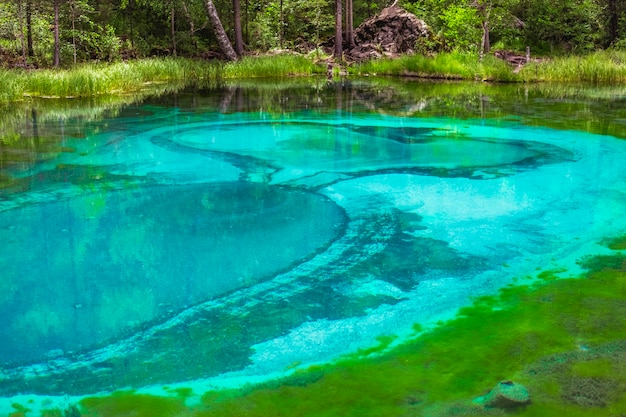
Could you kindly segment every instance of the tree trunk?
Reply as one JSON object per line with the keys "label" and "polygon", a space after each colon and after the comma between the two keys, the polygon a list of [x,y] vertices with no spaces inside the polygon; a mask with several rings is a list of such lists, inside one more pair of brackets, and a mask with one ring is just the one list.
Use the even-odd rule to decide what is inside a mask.
{"label": "tree trunk", "polygon": [[235,42],[235,50],[238,56],[242,56],[244,52],[244,47],[242,30],[241,13],[240,0],[233,0],[234,20]]}
{"label": "tree trunk", "polygon": [[176,57],[177,55],[177,43],[176,38],[175,23],[175,6],[173,2],[172,1],[171,7],[171,11],[170,22],[171,30],[172,50],[173,56]]}
{"label": "tree trunk", "polygon": [[346,12],[345,10],[346,18],[345,16],[346,24],[346,42],[349,48],[353,48],[355,46],[354,39],[353,6],[353,0],[346,0]]}
{"label": "tree trunk", "polygon": [[206,13],[220,47],[226,58],[231,61],[236,61],[238,57],[224,29],[212,0],[205,0],[204,3]]}
{"label": "tree trunk", "polygon": [[476,0],[471,4],[478,10],[482,18],[482,35],[481,44],[479,50],[479,58],[482,62],[483,55],[489,53],[490,49],[490,16],[492,5],[490,2],[481,3],[480,1]]}
{"label": "tree trunk", "polygon": [[190,27],[189,31],[190,35],[190,39],[195,50],[196,47],[197,49],[197,42],[195,38],[195,25],[192,17],[188,9],[185,1],[183,1],[182,4],[183,11]]}
{"label": "tree trunk", "polygon": [[481,59],[484,54],[488,54],[490,51],[490,34],[489,21],[488,19],[484,21],[483,21],[482,25],[483,31],[482,39],[481,52]]}
{"label": "tree trunk", "polygon": [[245,0],[245,7],[244,11],[245,13],[244,18],[245,26],[244,24],[245,32],[245,40],[246,44],[249,44],[249,16],[249,0]]}
{"label": "tree trunk", "polygon": [[24,9],[23,5],[22,0],[17,0],[17,12],[19,31],[19,39],[22,51],[22,62],[26,67],[27,61],[27,51],[25,38],[24,31]]}
{"label": "tree trunk", "polygon": [[134,10],[133,1],[129,0],[128,3],[127,9],[128,13],[126,14],[129,27],[129,31],[130,33],[129,37],[132,50],[134,51],[135,47],[134,40],[134,27],[133,23],[135,19],[134,16]]}
{"label": "tree trunk", "polygon": [[335,38],[335,60],[342,61],[343,49],[342,22],[342,0],[336,0],[336,7]]}
{"label": "tree trunk", "polygon": [[283,0],[280,0],[279,5],[279,48],[283,50],[284,38],[284,25],[283,4]]}
{"label": "tree trunk", "polygon": [[75,26],[76,16],[75,5],[73,1],[70,5],[70,9],[72,24],[72,36],[73,58],[73,62],[75,66],[77,62],[77,57],[76,36],[76,24]]}
{"label": "tree trunk", "polygon": [[54,8],[54,23],[53,27],[54,35],[54,67],[57,68],[60,66],[60,46],[59,23],[59,14],[60,0],[54,0],[53,6]]}
{"label": "tree trunk", "polygon": [[608,39],[607,46],[611,45],[614,42],[618,39],[618,26],[619,18],[617,8],[617,0],[608,0],[608,12],[609,16],[608,29]]}
{"label": "tree trunk", "polygon": [[33,39],[32,28],[32,9],[31,0],[27,0],[26,5],[26,21],[27,43],[28,55],[30,58],[34,57]]}

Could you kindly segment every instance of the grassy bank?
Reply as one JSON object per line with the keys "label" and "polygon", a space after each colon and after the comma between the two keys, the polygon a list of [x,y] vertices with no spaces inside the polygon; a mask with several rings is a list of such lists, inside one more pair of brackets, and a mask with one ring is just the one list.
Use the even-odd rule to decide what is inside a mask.
{"label": "grassy bank", "polygon": [[[107,396],[86,398],[76,406],[75,415],[102,417],[129,415],[140,417],[283,416],[287,417],[310,416],[406,417],[499,416],[512,414],[520,416],[547,416],[564,415],[575,417],[623,415],[626,409],[626,256],[622,251],[626,244],[625,237],[606,242],[606,246],[615,251],[612,255],[590,258],[582,262],[589,272],[578,278],[557,279],[552,271],[543,271],[533,280],[520,279],[519,285],[503,289],[497,296],[478,298],[471,307],[463,308],[456,318],[386,353],[375,348],[358,352],[330,366],[308,369],[279,382],[235,391],[213,391],[199,393],[183,388],[176,389],[170,397],[153,396],[126,391]],[[530,391],[532,403],[513,412],[473,404],[473,399],[484,394],[499,381],[509,379],[522,384]],[[185,399],[195,394],[202,396],[202,403],[193,407],[185,406]],[[47,410],[46,417],[63,416],[62,410]],[[17,417],[20,408],[26,405],[15,404]],[[388,340],[380,340],[381,347],[387,346]]]}
{"label": "grassy bank", "polygon": [[492,56],[485,56],[481,63],[476,54],[460,53],[455,52],[438,54],[432,57],[417,55],[403,56],[396,59],[385,59],[375,60],[356,65],[351,69],[350,74],[367,75],[403,76],[438,79],[491,81],[508,82],[518,82],[523,81],[507,63]]}
{"label": "grassy bank", "polygon": [[[227,63],[173,58],[142,60],[111,64],[85,64],[69,70],[0,70],[3,82],[0,86],[0,102],[19,100],[27,96],[58,97],[88,97],[98,95],[131,93],[145,89],[155,83],[207,84],[229,79],[260,77],[280,77],[322,75],[326,73],[325,65],[308,57],[295,55],[276,55],[259,57],[246,57],[240,61]],[[573,82],[618,83],[626,82],[626,51],[603,51],[583,56],[562,57],[530,62],[518,72],[509,64],[492,56],[485,56],[481,62],[475,54],[453,52],[437,54],[431,57],[418,55],[404,56],[394,59],[381,59],[347,66],[351,76],[403,76],[438,79],[491,81],[496,82]]]}
{"label": "grassy bank", "polygon": [[536,63],[532,63],[524,67],[520,72],[520,77],[525,81],[573,82],[604,83],[602,84],[615,83],[622,83],[626,82],[626,51],[607,50],[593,53],[583,56],[573,56],[549,59]]}
{"label": "grassy bank", "polygon": [[168,58],[162,59],[149,59],[109,64],[84,64],[68,70],[55,70],[51,69],[31,71],[15,70],[0,70],[3,82],[0,86],[0,101],[19,100],[26,96],[51,97],[89,97],[99,95],[118,95],[136,92],[149,88],[153,83],[192,84],[203,84],[214,83],[220,80],[241,77],[280,77],[309,75],[325,71],[324,68],[301,56],[289,55],[266,57],[247,57],[235,63],[210,62],[197,60]]}
{"label": "grassy bank", "polygon": [[575,82],[598,83],[626,83],[626,51],[609,50],[597,52],[582,56],[568,56],[533,60],[516,72],[514,67],[503,61],[492,56],[485,56],[481,62],[475,54],[457,53],[438,54],[432,57],[426,57],[418,55],[401,57],[397,59],[383,59],[368,62],[354,66],[351,73],[363,75],[410,76],[426,78],[491,81],[498,82]]}

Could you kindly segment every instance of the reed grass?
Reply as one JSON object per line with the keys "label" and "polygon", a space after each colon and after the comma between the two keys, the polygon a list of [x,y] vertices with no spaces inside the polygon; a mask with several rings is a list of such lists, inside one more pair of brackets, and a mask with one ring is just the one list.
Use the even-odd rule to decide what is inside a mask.
{"label": "reed grass", "polygon": [[[156,58],[110,64],[86,64],[63,70],[12,70],[0,69],[0,102],[19,100],[25,96],[50,97],[86,97],[132,93],[145,90],[158,83],[203,84],[231,79],[239,79],[265,77],[279,78],[325,74],[326,67],[307,56],[284,54],[279,55],[256,57],[246,57],[236,62],[225,63],[176,58]],[[431,57],[419,55],[402,56],[395,59],[382,59],[351,65],[348,72],[352,75],[385,76],[407,76],[437,79],[494,81],[499,82],[530,82],[545,81],[603,83],[626,83],[626,51],[610,50],[594,53],[584,56],[572,56],[539,61],[527,65],[518,73],[513,72],[513,67],[501,60],[489,55],[480,60],[476,54],[455,52],[437,54]]]}
{"label": "reed grass", "polygon": [[11,71],[0,69],[0,79],[2,80],[0,83],[0,102],[12,101],[20,98],[23,90],[24,77],[22,71]]}
{"label": "reed grass", "polygon": [[198,61],[166,58],[168,59],[152,59],[118,63],[109,65],[97,64],[87,64],[68,70],[41,70],[24,73],[23,94],[29,96],[68,97],[86,97],[100,95],[130,93],[142,90],[154,83],[181,81],[187,81],[191,82],[218,78],[220,74],[219,65],[211,63],[202,63]]}
{"label": "reed grass", "polygon": [[278,55],[258,57],[246,57],[236,62],[227,63],[224,68],[224,78],[271,77],[307,76],[324,73],[325,68],[315,63],[309,58],[303,56],[286,54],[282,55]]}
{"label": "reed grass", "polygon": [[476,54],[453,52],[437,54],[431,57],[420,55],[409,55],[394,59],[385,59],[375,60],[356,65],[351,69],[353,74],[363,75],[411,76],[423,78],[494,81],[519,81],[519,78],[508,64],[491,56],[487,56],[481,61]]}
{"label": "reed grass", "polygon": [[521,70],[520,75],[525,81],[547,81],[570,82],[583,82],[600,84],[613,83],[622,83],[626,81],[626,51],[610,50],[596,52],[583,56],[571,56],[555,58],[527,65]]}
{"label": "reed grass", "polygon": [[187,84],[213,82],[229,78],[305,76],[322,73],[325,69],[307,57],[292,55],[279,55],[268,57],[245,57],[239,61],[225,64],[219,62],[174,58],[157,58],[110,64],[85,64],[69,69],[57,70],[51,69],[27,71],[15,70],[1,70],[0,75],[4,81],[0,85],[0,100],[7,101],[19,99],[25,96],[50,97],[87,97],[99,95],[133,93],[144,89],[155,83],[170,83],[175,82]]}

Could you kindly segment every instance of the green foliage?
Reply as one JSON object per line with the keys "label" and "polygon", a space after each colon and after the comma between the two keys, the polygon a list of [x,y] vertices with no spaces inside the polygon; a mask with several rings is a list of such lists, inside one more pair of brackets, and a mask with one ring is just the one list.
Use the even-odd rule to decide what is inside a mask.
{"label": "green foliage", "polygon": [[309,47],[314,47],[330,36],[334,27],[334,21],[328,0],[283,0],[281,12],[280,2],[274,1],[267,3],[250,26],[252,34],[251,45],[254,49],[268,50],[280,47],[280,33],[284,38],[283,47],[296,48],[302,45]]}
{"label": "green foliage", "polygon": [[541,0],[520,0],[517,7],[513,8],[513,12],[524,24],[522,31],[522,36],[526,44],[539,51],[552,53],[561,51],[568,52],[588,52],[600,46],[603,34],[603,23],[601,17],[602,7],[600,3],[593,0],[567,0],[563,1]]}
{"label": "green foliage", "polygon": [[442,35],[447,41],[448,49],[459,49],[465,51],[477,50],[481,37],[481,33],[478,28],[480,20],[476,9],[462,5],[455,4],[443,10],[439,16],[441,23],[441,31]]}
{"label": "green foliage", "polygon": [[[491,43],[503,49],[524,50],[526,46],[539,53],[587,53],[609,45],[622,49],[626,38],[626,5],[619,1],[611,8],[608,0],[566,0],[562,1],[540,0],[405,0],[401,5],[427,22],[435,36],[416,48],[425,53],[433,50],[476,52],[480,47],[484,22],[489,25]],[[62,64],[68,66],[74,62],[74,53],[78,62],[105,61],[153,56],[169,56],[174,54],[174,44],[178,56],[199,57],[218,46],[208,24],[202,1],[188,1],[124,0],[120,2],[85,0],[67,0],[61,2],[61,48],[63,52]],[[334,4],[324,0],[269,0],[244,2],[242,19],[245,45],[253,51],[266,51],[280,47],[305,52],[319,46],[332,37],[334,28]],[[22,53],[26,30],[24,3],[13,0],[0,3],[0,54],[13,57],[8,62],[17,62]],[[28,65],[51,66],[53,40],[51,28],[53,17],[50,2],[34,1],[32,13],[33,56],[28,57]],[[387,3],[370,1],[354,3],[354,21],[356,25],[379,11]],[[232,34],[231,2],[222,0],[215,2],[227,33]]]}

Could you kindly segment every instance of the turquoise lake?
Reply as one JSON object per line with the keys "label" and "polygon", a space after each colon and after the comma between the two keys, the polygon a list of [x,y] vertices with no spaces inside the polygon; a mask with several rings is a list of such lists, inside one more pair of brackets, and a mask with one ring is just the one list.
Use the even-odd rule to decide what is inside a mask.
{"label": "turquoise lake", "polygon": [[263,82],[175,92],[108,107],[91,103],[35,104],[5,111],[0,138],[0,395],[78,396],[120,389],[195,383],[210,387],[231,387],[284,375],[295,369],[329,361],[374,344],[379,336],[396,335],[398,342],[414,333],[415,323],[426,327],[451,317],[478,295],[490,294],[522,277],[532,277],[542,270],[559,270],[564,277],[580,273],[579,260],[608,251],[600,242],[626,232],[626,94],[610,88],[560,87],[550,91],[531,86],[490,86],[364,81],[287,84]]}

